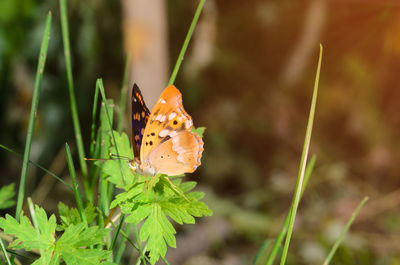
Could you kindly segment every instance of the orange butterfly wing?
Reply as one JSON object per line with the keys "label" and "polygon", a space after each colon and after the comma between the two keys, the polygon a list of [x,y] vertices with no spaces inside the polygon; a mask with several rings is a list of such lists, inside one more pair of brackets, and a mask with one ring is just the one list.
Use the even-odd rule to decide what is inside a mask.
{"label": "orange butterfly wing", "polygon": [[152,174],[161,173],[169,175],[177,175],[194,171],[200,164],[203,148],[203,141],[199,136],[191,132],[193,125],[192,119],[184,109],[182,103],[182,96],[178,89],[174,86],[170,84],[162,93],[152,111],[146,125],[140,151],[141,169],[146,174]]}

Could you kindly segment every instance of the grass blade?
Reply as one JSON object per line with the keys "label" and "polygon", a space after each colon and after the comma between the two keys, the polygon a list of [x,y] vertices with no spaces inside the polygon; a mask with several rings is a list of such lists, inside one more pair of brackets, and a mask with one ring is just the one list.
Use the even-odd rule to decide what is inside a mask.
{"label": "grass blade", "polygon": [[336,241],[326,259],[323,264],[324,265],[328,265],[333,257],[337,249],[341,243],[348,230],[355,219],[358,213],[363,206],[368,200],[369,199],[368,197],[364,197],[364,198],[359,204],[353,213],[349,220],[346,224],[339,237]]}
{"label": "grass blade", "polygon": [[75,199],[76,199],[77,207],[81,218],[83,222],[87,223],[86,215],[84,210],[83,205],[81,198],[81,194],[80,194],[77,181],[76,174],[70,149],[68,144],[66,142],[65,146],[67,157],[67,161],[73,187]]}
{"label": "grass blade", "polygon": [[197,23],[198,19],[200,15],[205,2],[205,0],[200,0],[200,1],[195,12],[192,22],[190,26],[179,55],[176,63],[170,78],[168,85],[170,85],[174,84],[175,80],[181,64],[184,58],[185,53],[186,51],[192,35]]}
{"label": "grass blade", "polygon": [[118,112],[119,110],[118,116],[117,131],[120,133],[122,130],[124,122],[125,111],[127,98],[128,88],[127,82],[128,78],[129,62],[129,55],[128,53],[125,57],[124,68],[124,72],[122,81],[121,94],[120,98]]}
{"label": "grass blade", "polygon": [[[106,110],[107,110],[109,109],[110,107],[107,101],[107,100],[104,89],[103,82],[101,78],[100,78],[96,80],[99,87],[102,98],[105,105]],[[119,158],[119,153],[118,148],[114,135],[113,130],[111,129],[111,133],[113,144],[114,144],[117,155]],[[106,111],[106,115],[110,126],[110,128],[112,128],[112,120],[108,112],[109,111]],[[125,183],[125,176],[123,172],[122,167],[120,160],[121,159],[118,159],[120,166],[121,174],[123,179],[124,185]]]}
{"label": "grass blade", "polygon": [[116,244],[117,239],[122,227],[125,217],[125,216],[123,213],[120,218],[120,220],[119,225],[118,225],[113,237],[109,250],[114,250],[114,248]]}
{"label": "grass blade", "polygon": [[[121,259],[122,259],[123,252],[124,252],[126,247],[126,243],[127,239],[126,238],[122,236],[119,243],[115,256],[115,260],[114,258],[115,263],[120,264]],[[131,223],[127,223],[125,226],[125,233],[128,237],[130,232],[133,224]],[[122,232],[124,232],[123,230]]]}
{"label": "grass blade", "polygon": [[0,239],[0,244],[3,254],[4,255],[8,265],[12,265],[12,264],[8,256],[8,254],[6,250],[5,246],[1,238]]}
{"label": "grass blade", "polygon": [[312,100],[306,132],[301,158],[298,175],[298,179],[297,183],[293,202],[291,208],[289,222],[287,232],[280,265],[284,265],[285,264],[289,246],[294,224],[298,206],[299,204],[304,178],[306,163],[308,155],[310,144],[311,137],[317,98],[320,72],[321,67],[322,55],[323,49],[321,44],[317,70],[313,92]]}
{"label": "grass blade", "polygon": [[88,170],[87,165],[85,161],[85,155],[82,137],[79,120],[76,101],[75,97],[73,79],[71,61],[70,46],[69,35],[68,22],[67,7],[66,0],[59,0],[60,7],[61,23],[62,31],[62,35],[64,50],[66,69],[67,78],[71,112],[74,130],[76,141],[80,166],[82,172],[83,180],[83,185],[85,190],[85,194],[91,194],[90,187],[88,181]]}
{"label": "grass blade", "polygon": [[92,114],[91,133],[90,150],[90,154],[92,158],[93,158],[95,150],[96,144],[95,145],[96,129],[96,119],[98,102],[99,95],[98,97],[99,91],[99,89],[97,85],[96,84],[95,91],[93,102]]}
{"label": "grass blade", "polygon": [[[64,180],[59,177],[55,174],[49,170],[48,170],[42,166],[30,160],[28,162],[39,168],[59,181],[65,185],[72,190],[73,190],[72,186],[64,181]],[[0,148],[4,149],[19,157],[21,157],[23,156],[19,154],[13,150],[5,146],[0,144]]]}
{"label": "grass blade", "polygon": [[[266,261],[266,265],[272,265],[278,252],[288,228],[289,223],[289,219],[292,211],[292,206],[291,206],[280,231],[269,254],[268,255]],[[308,163],[305,172],[304,182],[302,188],[300,199],[301,199],[305,189],[307,185],[315,164],[316,160],[316,156],[314,154]]]}
{"label": "grass blade", "polygon": [[16,210],[16,218],[19,222],[20,214],[22,209],[24,198],[26,179],[28,168],[33,135],[38,105],[41,87],[41,83],[43,75],[46,59],[51,26],[51,22],[52,16],[50,11],[47,16],[43,38],[42,39],[40,52],[36,74],[34,90],[33,95],[27,134],[24,154],[23,163],[21,171],[20,183],[19,187],[17,203]]}

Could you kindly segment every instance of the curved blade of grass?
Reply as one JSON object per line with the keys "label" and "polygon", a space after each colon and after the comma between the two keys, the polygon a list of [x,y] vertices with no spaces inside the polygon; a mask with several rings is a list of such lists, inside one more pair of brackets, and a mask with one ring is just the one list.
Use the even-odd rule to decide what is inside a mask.
{"label": "curved blade of grass", "polygon": [[97,85],[96,84],[95,91],[93,102],[92,115],[91,132],[90,151],[90,155],[93,157],[95,150],[96,144],[95,146],[96,128],[96,120],[97,110],[99,89]]}
{"label": "curved blade of grass", "polygon": [[83,178],[83,183],[85,194],[91,194],[90,187],[88,180],[88,170],[87,165],[85,161],[85,154],[82,137],[79,120],[74,90],[70,49],[69,33],[68,24],[68,18],[66,0],[59,0],[60,7],[61,23],[62,31],[62,35],[64,50],[68,87],[70,102],[71,113],[73,124],[77,147],[80,166]]}
{"label": "curved blade of grass", "polygon": [[198,19],[200,15],[205,2],[205,0],[200,0],[200,1],[195,12],[192,22],[190,26],[179,55],[176,63],[170,78],[168,85],[170,85],[174,84],[175,80],[181,64],[184,58],[184,56],[191,38],[194,30],[196,26]]}
{"label": "curved blade of grass", "polygon": [[1,238],[0,239],[0,244],[3,254],[4,255],[8,265],[12,265],[12,264],[8,256],[8,254],[6,250],[5,246]]}
{"label": "curved blade of grass", "polygon": [[29,121],[24,154],[23,163],[21,171],[20,183],[19,187],[17,203],[16,210],[16,219],[19,221],[20,214],[22,209],[24,198],[26,179],[28,168],[33,135],[36,118],[37,110],[39,99],[41,87],[41,83],[43,75],[46,59],[51,26],[51,21],[52,15],[50,11],[47,16],[44,33],[43,35],[36,74],[34,90],[33,95]]}
{"label": "curved blade of grass", "polygon": [[[108,105],[104,89],[103,82],[101,78],[98,78],[96,82],[98,83],[101,95],[106,108],[107,109],[109,109],[109,105]],[[114,146],[118,157],[119,157],[119,153],[115,138],[112,130],[111,129],[111,134]],[[112,125],[112,121],[108,112],[107,110],[106,112],[107,118],[111,128]],[[121,169],[122,178],[125,185],[125,176],[122,169],[122,165],[120,165],[120,171]],[[119,163],[121,163],[119,159],[118,158]]]}
{"label": "curved blade of grass", "polygon": [[298,179],[297,183],[294,197],[293,202],[291,208],[287,234],[284,246],[281,260],[280,264],[284,265],[286,261],[289,246],[294,224],[298,206],[299,204],[304,179],[306,164],[307,159],[309,150],[312,131],[313,124],[316,105],[317,96],[322,57],[323,48],[320,43],[320,51],[317,70],[313,92],[312,100],[310,110],[308,122],[306,132],[301,158],[298,175]]}
{"label": "curved blade of grass", "polygon": [[[73,190],[72,186],[71,185],[67,183],[55,174],[52,172],[48,170],[42,166],[30,160],[28,162],[39,168],[59,181],[65,185],[72,190]],[[4,149],[19,157],[21,157],[23,156],[19,154],[13,150],[1,144],[0,143],[0,148]]]}
{"label": "curved blade of grass", "polygon": [[[283,240],[288,228],[289,222],[289,220],[291,213],[293,205],[290,208],[288,213],[285,218],[284,222],[271,250],[268,255],[266,261],[265,265],[272,265],[279,250],[281,246]],[[310,177],[314,167],[316,160],[316,155],[313,155],[307,165],[305,173],[304,180],[301,192],[300,199],[302,198],[304,191],[307,186]]]}
{"label": "curved blade of grass", "polygon": [[[126,243],[127,239],[125,237],[121,237],[115,256],[115,260],[114,258],[115,263],[120,264],[122,258],[123,252],[124,252],[126,247]],[[132,223],[127,223],[125,226],[125,235],[126,233],[129,237],[130,230],[131,232]]]}
{"label": "curved blade of grass", "polygon": [[129,61],[129,55],[128,53],[125,57],[124,68],[124,72],[122,82],[121,93],[120,98],[118,112],[119,110],[118,116],[117,131],[120,133],[122,130],[124,122],[125,111],[127,98],[128,88],[127,81],[128,77]]}
{"label": "curved blade of grass", "polygon": [[323,264],[324,265],[328,265],[333,257],[337,249],[341,243],[348,230],[355,219],[358,213],[363,206],[368,200],[369,199],[368,197],[364,197],[352,214],[352,215],[349,220],[346,224],[339,237],[336,241],[326,259]]}
{"label": "curved blade of grass", "polygon": [[261,246],[258,251],[254,259],[253,264],[254,265],[258,264],[259,263],[261,258],[262,258],[263,254],[267,249],[267,248],[271,246],[272,242],[271,238],[266,240],[264,240],[264,241],[261,245]]}
{"label": "curved blade of grass", "polygon": [[113,237],[111,244],[109,248],[109,250],[114,250],[114,246],[115,247],[118,236],[123,224],[125,217],[125,216],[123,213],[120,218],[120,220],[119,225],[118,225]]}
{"label": "curved blade of grass", "polygon": [[77,207],[81,218],[83,222],[87,223],[86,215],[84,209],[82,201],[80,192],[79,191],[78,184],[76,178],[76,172],[74,166],[72,157],[70,149],[68,144],[66,142],[65,146],[67,158],[67,161],[73,187],[75,199],[76,199]]}

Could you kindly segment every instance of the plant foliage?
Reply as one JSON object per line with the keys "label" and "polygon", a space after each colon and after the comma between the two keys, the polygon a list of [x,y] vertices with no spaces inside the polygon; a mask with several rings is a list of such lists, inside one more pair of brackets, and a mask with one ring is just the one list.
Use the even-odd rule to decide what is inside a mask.
{"label": "plant foliage", "polygon": [[[194,181],[182,182],[182,178],[176,178],[171,181],[166,175],[158,175],[147,178],[131,170],[127,162],[120,163],[120,160],[107,160],[103,166],[103,172],[107,175],[106,179],[125,191],[117,195],[109,207],[120,206],[123,213],[127,216],[124,222],[137,224],[142,223],[139,235],[140,242],[147,242],[147,250],[149,251],[150,263],[155,264],[159,258],[166,256],[167,246],[176,248],[175,231],[170,219],[179,224],[195,224],[195,217],[210,216],[212,212],[205,203],[200,200],[204,197],[204,193],[192,190],[197,185]],[[133,153],[129,145],[129,141],[126,134],[120,134],[114,130],[114,138],[120,155],[131,158]],[[110,150],[112,154],[115,150],[114,145]],[[124,174],[125,180],[122,179]],[[122,163],[122,171],[120,166]]]}
{"label": "plant foliage", "polygon": [[53,214],[48,218],[46,212],[36,204],[35,209],[35,216],[37,225],[35,228],[29,218],[21,214],[19,222],[10,215],[6,215],[6,218],[0,218],[0,228],[3,229],[5,234],[14,236],[14,240],[10,243],[9,248],[13,249],[38,250],[41,256],[32,264],[39,265],[49,265],[58,264],[63,260],[67,265],[98,264],[113,264],[109,262],[105,262],[111,255],[111,251],[107,251],[102,249],[92,248],[96,245],[104,246],[104,237],[110,230],[97,226],[88,227],[86,223],[81,222],[69,225],[61,236],[57,240],[55,234],[57,225],[56,218]]}

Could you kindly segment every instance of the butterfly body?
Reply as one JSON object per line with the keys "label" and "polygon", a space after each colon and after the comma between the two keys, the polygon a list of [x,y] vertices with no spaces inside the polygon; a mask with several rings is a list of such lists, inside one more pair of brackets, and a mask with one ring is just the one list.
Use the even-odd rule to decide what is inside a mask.
{"label": "butterfly body", "polygon": [[189,114],[183,109],[181,92],[174,86],[170,85],[164,90],[157,101],[151,113],[147,109],[139,89],[135,83],[132,94],[132,136],[134,149],[136,169],[137,170],[147,176],[152,176],[160,173],[172,176],[194,172],[201,163],[201,158],[204,144],[202,138],[191,131],[193,127],[193,121]]}

